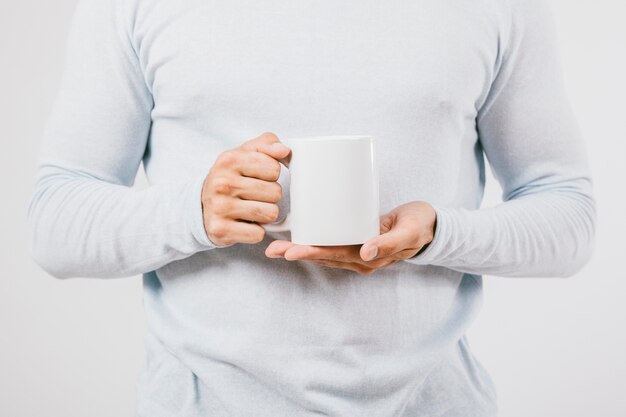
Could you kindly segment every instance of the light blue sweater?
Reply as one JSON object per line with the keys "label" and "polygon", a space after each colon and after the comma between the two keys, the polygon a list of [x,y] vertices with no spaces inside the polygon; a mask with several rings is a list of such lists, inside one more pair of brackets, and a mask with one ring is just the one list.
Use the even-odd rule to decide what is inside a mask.
{"label": "light blue sweater", "polygon": [[[83,0],[78,7],[71,32],[64,80],[45,134],[37,181],[29,212],[33,257],[54,277],[119,277],[143,274],[145,311],[149,330],[146,336],[147,361],[139,381],[138,416],[429,416],[464,417],[496,415],[496,394],[491,380],[469,349],[465,333],[478,313],[481,301],[481,273],[503,276],[571,276],[587,261],[592,250],[595,210],[584,148],[563,90],[551,16],[541,0],[298,1],[264,0]],[[215,247],[204,232],[200,201],[201,183],[219,153],[269,130],[281,137],[334,134],[371,134],[377,137],[382,212],[416,199],[431,202],[438,212],[436,238],[424,253],[368,276],[307,263],[266,258],[263,251],[274,238],[289,238],[286,232],[267,236],[261,244]],[[503,204],[480,210],[485,171],[484,154],[503,188]],[[142,160],[151,186],[141,190],[130,188]]]}

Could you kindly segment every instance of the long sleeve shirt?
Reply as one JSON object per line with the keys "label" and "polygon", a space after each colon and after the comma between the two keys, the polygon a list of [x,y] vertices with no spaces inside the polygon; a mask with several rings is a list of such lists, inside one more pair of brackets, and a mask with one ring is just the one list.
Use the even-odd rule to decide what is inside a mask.
{"label": "long sleeve shirt", "polygon": [[[32,256],[47,271],[58,278],[143,276],[147,358],[138,382],[137,416],[412,416],[480,417],[496,415],[496,393],[491,379],[469,348],[466,332],[480,310],[483,274],[511,277],[566,277],[578,271],[592,253],[595,219],[592,184],[583,143],[564,92],[552,18],[542,0],[402,1],[158,0],[80,0],[73,20],[61,89],[45,132],[35,187],[28,212]],[[260,244],[215,245],[202,227],[201,184],[219,153],[270,130],[280,138],[340,134],[374,134],[379,168],[381,214],[409,201],[424,200],[436,207],[437,225],[434,240],[423,253],[367,276],[306,262],[267,258],[263,251],[273,239],[289,239],[289,233],[268,233]],[[480,209],[487,161],[502,187],[503,203]],[[131,188],[142,161],[149,184],[145,189]],[[280,175],[285,192],[289,176]]]}

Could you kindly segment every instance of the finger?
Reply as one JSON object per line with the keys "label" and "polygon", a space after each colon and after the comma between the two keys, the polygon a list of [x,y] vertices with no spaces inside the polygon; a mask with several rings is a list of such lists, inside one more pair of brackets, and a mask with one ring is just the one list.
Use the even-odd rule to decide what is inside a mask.
{"label": "finger", "polygon": [[258,152],[242,151],[242,156],[236,166],[237,172],[244,176],[255,178],[267,181],[277,181],[279,177],[281,168],[279,162],[266,154]]}
{"label": "finger", "polygon": [[296,244],[289,241],[281,240],[276,240],[272,242],[268,246],[265,251],[266,256],[273,258],[283,257],[285,252],[290,248]]}
{"label": "finger", "polygon": [[240,148],[245,150],[252,151],[257,151],[260,145],[270,145],[279,142],[279,138],[275,133],[267,131],[256,137],[248,140],[244,142],[240,145]]}
{"label": "finger", "polygon": [[295,245],[285,252],[285,259],[292,260],[304,260],[321,259],[351,262],[360,260],[358,245],[340,246],[317,246]]}
{"label": "finger", "polygon": [[373,238],[363,244],[360,250],[360,257],[365,261],[370,261],[378,258],[390,256],[406,249],[417,249],[410,247],[415,243],[413,238],[406,228],[396,227],[387,232]]}
{"label": "finger", "polygon": [[257,178],[269,181],[275,181],[279,178],[281,166],[279,162],[266,154],[258,152],[244,150],[236,148],[224,152],[218,156],[214,166],[218,171],[234,173],[245,176]]}
{"label": "finger", "polygon": [[265,231],[259,224],[230,220],[226,219],[209,226],[208,233],[210,239],[224,245],[231,245],[235,243],[247,243],[251,244],[258,243],[264,239]]}
{"label": "finger", "polygon": [[277,204],[257,201],[237,199],[229,199],[233,201],[231,207],[226,208],[222,208],[222,213],[228,213],[224,216],[234,220],[242,220],[261,223],[269,223],[274,221],[278,218],[279,210]]}
{"label": "finger", "polygon": [[349,262],[345,262],[326,260],[311,260],[310,262],[320,265],[338,269],[344,269],[359,273],[359,274],[368,275],[376,271],[376,269],[367,267],[361,264]]}
{"label": "finger", "polygon": [[270,145],[263,144],[258,146],[257,149],[258,152],[263,153],[281,162],[288,167],[291,157],[291,149],[282,143],[277,142]]}
{"label": "finger", "polygon": [[249,223],[245,222],[235,221],[233,227],[233,238],[235,242],[253,244],[258,243],[262,241],[265,235],[265,231],[260,225],[253,223]]}
{"label": "finger", "polygon": [[246,200],[250,200],[273,203],[277,203],[282,197],[282,188],[280,184],[276,182],[260,180],[260,179],[245,177],[238,177],[235,181],[234,189],[235,196]]}
{"label": "finger", "polygon": [[240,148],[247,151],[262,152],[275,159],[282,162],[288,167],[291,155],[291,150],[285,145],[280,142],[276,134],[269,132],[265,132],[256,138],[247,141],[242,144]]}

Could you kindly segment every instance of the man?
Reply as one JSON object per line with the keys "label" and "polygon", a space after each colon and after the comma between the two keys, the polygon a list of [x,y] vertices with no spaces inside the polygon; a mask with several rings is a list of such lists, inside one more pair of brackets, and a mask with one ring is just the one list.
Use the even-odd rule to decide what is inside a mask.
{"label": "man", "polygon": [[[596,216],[584,148],[563,91],[550,14],[541,0],[376,2],[320,1],[83,0],[78,7],[70,36],[65,77],[45,135],[36,188],[29,210],[33,256],[42,267],[57,277],[121,277],[143,273],[147,359],[139,383],[138,416],[496,416],[496,392],[488,375],[470,351],[465,333],[479,311],[482,273],[503,276],[571,276],[591,255]],[[278,221],[285,214],[288,178],[278,161],[287,162],[290,150],[279,142],[282,137],[363,133],[376,136],[380,175],[381,235],[360,246],[322,248],[291,245],[288,234],[266,234],[260,224]],[[484,154],[503,188],[503,204],[480,210],[485,171]],[[142,190],[130,189],[141,161],[151,186]]]}

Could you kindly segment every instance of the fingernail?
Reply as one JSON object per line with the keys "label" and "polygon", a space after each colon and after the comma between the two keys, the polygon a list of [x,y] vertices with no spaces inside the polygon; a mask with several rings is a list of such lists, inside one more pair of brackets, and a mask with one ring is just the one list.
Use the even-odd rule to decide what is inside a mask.
{"label": "fingernail", "polygon": [[378,252],[378,248],[375,246],[370,249],[368,254],[367,256],[367,260],[372,260],[377,256]]}

